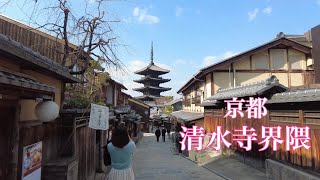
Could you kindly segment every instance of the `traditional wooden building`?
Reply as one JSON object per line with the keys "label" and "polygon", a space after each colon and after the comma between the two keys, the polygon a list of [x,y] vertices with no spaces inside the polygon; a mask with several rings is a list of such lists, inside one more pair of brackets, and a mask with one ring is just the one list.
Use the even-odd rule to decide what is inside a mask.
{"label": "traditional wooden building", "polygon": [[[65,44],[64,40],[56,37],[27,25],[3,15],[0,15],[0,33],[8,36],[18,42],[38,53],[60,64],[62,63],[64,48],[64,44]],[[71,52],[67,58],[65,66],[71,65],[71,63],[77,59],[75,52],[79,49],[74,43],[69,43],[69,47]],[[81,58],[75,66],[73,70],[76,71],[80,70],[82,61]],[[80,74],[74,76],[83,81],[85,77]]]}
{"label": "traditional wooden building", "polygon": [[[44,109],[39,112],[39,106],[45,102],[54,102],[57,106],[57,114],[62,107],[64,87],[64,83],[76,83],[80,80],[69,74],[69,69],[50,59],[36,52],[20,43],[5,35],[0,34],[0,105],[1,123],[0,130],[1,134],[0,145],[1,148],[0,153],[0,179],[20,179],[30,173],[32,169],[36,168],[39,172],[45,171],[45,165],[51,161],[59,157],[61,141],[59,137],[59,126],[56,121],[47,122],[39,115],[44,113],[49,114],[55,109],[55,106],[50,106]],[[30,163],[37,165],[37,168],[33,166],[31,168]],[[31,162],[25,159],[32,158]],[[31,146],[37,146],[32,148],[30,149]],[[29,150],[29,154],[25,152]]]}
{"label": "traditional wooden building", "polygon": [[229,88],[265,79],[271,75],[275,75],[279,78],[280,83],[287,87],[307,86],[314,83],[314,75],[311,43],[305,35],[287,35],[283,33],[279,33],[276,38],[266,43],[244,52],[204,68],[199,71],[184,85],[176,92],[182,94],[184,99],[183,107],[183,111],[188,112],[198,112],[203,113],[204,109],[200,106],[203,100],[211,96],[215,95],[220,88]]}
{"label": "traditional wooden building", "polygon": [[[43,166],[42,170],[46,175],[41,179],[59,179],[70,178],[82,180],[94,179],[97,171],[101,171],[101,148],[107,141],[108,135],[107,131],[97,131],[88,127],[90,112],[82,109],[62,109],[59,118],[55,121],[51,123],[43,123],[39,121],[34,112],[35,105],[38,103],[38,98],[44,98],[52,99],[62,108],[62,102],[64,99],[65,83],[85,81],[85,75],[70,75],[70,69],[61,65],[63,57],[64,44],[63,40],[14,20],[0,14],[0,33],[8,36],[10,41],[19,48],[11,46],[3,47],[7,48],[11,47],[10,51],[13,55],[8,56],[8,53],[1,51],[0,61],[1,67],[19,72],[16,80],[11,74],[5,82],[14,83],[16,87],[19,84],[27,89],[20,88],[16,91],[21,100],[13,100],[19,102],[18,109],[16,117],[19,121],[20,138],[19,145],[19,153],[18,178],[11,178],[11,175],[4,179],[21,179],[21,152],[22,146],[25,146],[33,142],[42,141],[43,149]],[[77,59],[77,63],[72,70],[79,71],[84,63],[83,57],[79,58],[75,56],[78,49],[76,45],[69,43],[70,53],[64,66],[68,66]],[[122,99],[122,93],[119,94],[123,85],[114,85],[116,94],[112,94],[111,101],[115,104],[122,104],[127,101],[126,94]],[[117,120],[111,110],[109,122],[111,129]],[[0,176],[7,173],[14,175],[17,169],[12,168],[12,173],[5,169],[3,170],[1,165]],[[1,101],[0,106],[3,107],[3,102],[7,103],[8,96],[0,93],[6,101]],[[83,88],[83,83],[73,84],[81,87],[78,88]],[[33,91],[25,90],[30,88],[35,90]],[[2,45],[7,42],[1,40]],[[23,55],[23,57],[15,58],[19,55]],[[6,60],[13,61],[7,64]],[[89,65],[95,62],[91,60]],[[3,55],[7,58],[3,60]],[[1,153],[1,163],[2,159],[3,155]],[[11,159],[11,155],[6,157]],[[62,78],[63,74],[67,77]],[[13,138],[9,136],[4,138]],[[11,166],[15,166],[13,162]]]}
{"label": "traditional wooden building", "polygon": [[160,93],[166,91],[171,90],[171,88],[160,87],[159,85],[166,82],[170,81],[170,79],[165,79],[159,76],[169,73],[171,71],[162,68],[154,64],[153,59],[153,45],[151,45],[151,60],[150,64],[146,67],[142,69],[135,72],[136,74],[143,75],[144,77],[138,80],[134,80],[134,82],[140,83],[144,85],[144,87],[132,89],[143,93],[143,95],[135,98],[144,101],[154,101],[154,99],[161,97]]}
{"label": "traditional wooden building", "polygon": [[280,33],[276,38],[269,42],[242,53],[209,66],[202,69],[198,72],[184,85],[178,90],[178,93],[182,93],[184,97],[184,110],[191,111],[203,111],[200,106],[201,102],[205,99],[215,94],[219,88],[229,88],[265,79],[272,75],[276,75],[281,83],[287,87],[293,87],[311,84],[314,84],[314,78],[313,61],[311,51],[312,49],[311,44],[304,35],[298,36],[291,36]]}
{"label": "traditional wooden building", "polygon": [[141,130],[145,132],[148,132],[150,128],[151,125],[150,120],[150,109],[151,107],[142,101],[133,98],[129,98],[128,101],[128,105],[134,110],[142,117],[141,120]]}
{"label": "traditional wooden building", "polygon": [[123,105],[121,106],[117,106],[115,109],[115,114],[120,121],[120,122],[124,122],[128,130],[130,137],[136,142],[142,137],[141,128],[141,122],[142,116],[137,112],[130,107],[132,106],[127,105],[123,106]]}
{"label": "traditional wooden building", "polygon": [[128,98],[131,96],[123,92],[123,90],[128,90],[123,84],[116,81],[111,78],[110,78],[105,81],[107,82],[102,83],[103,85],[102,91],[103,91],[103,100],[107,105],[111,105],[114,107],[128,104]]}
{"label": "traditional wooden building", "polygon": [[177,111],[182,110],[183,106],[182,107],[183,99],[181,98],[177,98],[179,99],[175,99],[165,104],[165,106],[172,106],[173,111]]}
{"label": "traditional wooden building", "polygon": [[[227,130],[233,133],[244,126],[248,126],[248,129],[254,128],[258,139],[252,142],[252,148],[249,152],[239,146],[240,145],[229,136],[225,138],[232,143],[230,149],[224,146],[221,153],[232,155],[236,158],[258,169],[267,173],[268,178],[277,180],[280,176],[284,179],[289,179],[295,177],[299,177],[299,179],[318,179],[320,174],[319,141],[319,124],[320,113],[319,102],[320,92],[319,85],[313,85],[313,88],[303,89],[290,89],[279,83],[279,81],[274,75],[266,80],[245,85],[238,86],[233,88],[219,89],[216,94],[210,97],[203,102],[205,118],[204,128],[206,132],[216,132],[217,126],[221,126],[224,133]],[[257,97],[269,99],[265,105],[268,112],[262,119],[254,118],[249,118],[245,112],[244,117],[238,116],[234,119],[229,116],[225,117],[227,108],[224,100],[230,100],[234,97],[246,100],[250,97],[259,98]],[[286,148],[287,141],[291,141],[287,136],[291,134],[286,129],[287,125],[289,127],[309,127],[309,131],[310,138],[307,144],[311,149],[306,149],[303,147],[296,149],[292,147],[288,150]],[[281,131],[280,135],[284,142],[277,145],[277,149],[275,152],[273,149],[274,144],[270,143],[268,148],[263,151],[259,150],[265,145],[260,143],[264,140],[262,136],[262,126],[267,127],[281,127]],[[247,109],[244,107],[244,111]]]}

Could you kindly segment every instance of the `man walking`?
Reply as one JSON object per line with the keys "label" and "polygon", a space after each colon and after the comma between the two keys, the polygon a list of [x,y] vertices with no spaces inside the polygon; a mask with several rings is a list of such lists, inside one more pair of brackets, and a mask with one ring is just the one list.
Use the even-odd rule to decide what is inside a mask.
{"label": "man walking", "polygon": [[167,130],[168,136],[170,140],[170,128],[168,126]]}
{"label": "man walking", "polygon": [[158,127],[156,131],[155,130],[155,134],[157,138],[157,142],[159,142],[159,138],[161,134],[159,127]]}
{"label": "man walking", "polygon": [[165,142],[166,129],[164,127],[162,130],[162,134],[163,142]]}

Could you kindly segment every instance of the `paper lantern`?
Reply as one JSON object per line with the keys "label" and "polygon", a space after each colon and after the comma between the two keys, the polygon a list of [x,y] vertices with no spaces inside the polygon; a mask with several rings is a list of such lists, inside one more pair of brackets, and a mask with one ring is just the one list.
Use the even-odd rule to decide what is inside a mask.
{"label": "paper lantern", "polygon": [[40,121],[47,122],[53,121],[54,120],[58,117],[59,113],[59,107],[55,102],[51,101],[45,101],[38,103],[35,108],[35,113],[37,117]]}

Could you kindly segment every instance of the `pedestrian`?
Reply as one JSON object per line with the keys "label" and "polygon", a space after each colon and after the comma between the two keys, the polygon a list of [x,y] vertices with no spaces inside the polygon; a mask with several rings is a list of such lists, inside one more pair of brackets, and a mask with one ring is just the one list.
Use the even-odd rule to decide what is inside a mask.
{"label": "pedestrian", "polygon": [[158,128],[155,132],[155,134],[157,138],[157,142],[159,142],[159,138],[161,134],[159,127]]}
{"label": "pedestrian", "polygon": [[124,124],[125,123],[120,123],[119,126],[114,129],[112,133],[111,143],[108,144],[107,147],[110,154],[111,160],[111,166],[112,168],[106,178],[106,180],[133,180],[135,179],[134,174],[132,168],[132,157],[136,147],[135,143],[131,139],[129,136],[127,129]]}
{"label": "pedestrian", "polygon": [[168,136],[170,140],[170,128],[168,126],[167,130]]}
{"label": "pedestrian", "polygon": [[165,142],[166,129],[164,127],[162,130],[162,134],[163,142]]}

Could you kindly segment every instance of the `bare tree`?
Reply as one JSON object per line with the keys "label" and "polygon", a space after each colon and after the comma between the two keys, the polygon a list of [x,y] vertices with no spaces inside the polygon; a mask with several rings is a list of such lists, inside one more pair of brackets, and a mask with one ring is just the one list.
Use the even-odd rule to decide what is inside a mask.
{"label": "bare tree", "polygon": [[[119,44],[117,42],[117,37],[113,31],[111,23],[116,23],[120,20],[111,20],[106,7],[102,5],[107,5],[107,0],[89,0],[85,1],[85,10],[80,14],[73,9],[72,10],[70,0],[52,0],[48,3],[39,7],[40,1],[34,0],[22,0],[23,2],[16,0],[6,0],[1,7],[7,6],[11,2],[19,3],[24,5],[28,3],[34,3],[34,9],[31,11],[20,8],[24,12],[30,11],[25,14],[31,22],[28,22],[35,25],[34,29],[41,29],[56,37],[63,40],[63,49],[59,48],[56,51],[62,55],[61,61],[62,65],[68,66],[71,74],[83,74],[89,66],[90,60],[95,60],[107,65],[116,67],[116,68],[124,71],[124,66],[118,57],[116,52],[116,48]],[[88,3],[91,8],[92,12],[89,12]],[[39,16],[43,20],[39,22]],[[75,65],[81,68],[74,68]]]}

